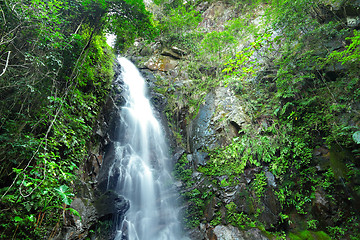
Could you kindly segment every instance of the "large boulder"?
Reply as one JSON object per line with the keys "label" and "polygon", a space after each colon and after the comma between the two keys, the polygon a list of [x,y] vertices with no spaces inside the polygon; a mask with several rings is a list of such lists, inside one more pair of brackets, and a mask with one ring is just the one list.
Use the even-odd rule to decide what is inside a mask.
{"label": "large boulder", "polygon": [[74,218],[75,225],[78,231],[82,232],[86,230],[94,224],[96,223],[98,215],[95,207],[91,201],[90,199],[84,198],[75,198],[72,202],[70,206],[72,209],[76,210],[79,214],[79,216],[73,216]]}
{"label": "large boulder", "polygon": [[96,209],[99,219],[105,218],[107,219],[111,218],[115,216],[124,216],[125,212],[129,209],[130,205],[128,201],[122,196],[113,191],[108,191],[103,194],[94,202],[94,206]]}

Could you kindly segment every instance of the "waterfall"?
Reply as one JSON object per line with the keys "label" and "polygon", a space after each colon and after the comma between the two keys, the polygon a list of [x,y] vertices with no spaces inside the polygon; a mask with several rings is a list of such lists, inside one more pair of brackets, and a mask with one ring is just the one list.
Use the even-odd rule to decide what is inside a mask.
{"label": "waterfall", "polygon": [[181,232],[181,226],[178,220],[177,215],[178,209],[176,205],[176,200],[177,194],[175,193],[172,185],[171,168],[170,160],[168,156],[168,150],[160,124],[155,117],[150,103],[146,96],[146,89],[145,82],[138,70],[130,61],[125,58],[119,58],[118,60],[122,68],[120,77],[124,83],[126,89],[123,93],[126,103],[121,109],[120,119],[119,119],[121,127],[119,141],[115,143],[115,158],[112,165],[109,170],[109,181],[111,176],[115,171],[119,176],[116,184],[115,191],[125,197],[130,202],[130,207],[124,216],[119,217],[120,221],[117,224],[116,240],[128,239],[129,240],[176,240],[183,239]]}

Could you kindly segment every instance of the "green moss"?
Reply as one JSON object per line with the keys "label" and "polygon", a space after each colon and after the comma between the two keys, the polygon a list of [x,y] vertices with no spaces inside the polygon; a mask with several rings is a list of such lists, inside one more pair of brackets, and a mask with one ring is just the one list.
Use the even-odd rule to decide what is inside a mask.
{"label": "green moss", "polygon": [[347,151],[343,149],[340,146],[336,145],[335,145],[331,148],[330,153],[330,165],[333,171],[335,178],[338,179],[342,178],[343,179],[347,179],[347,174],[349,171],[349,170],[345,163],[346,158],[350,157]]}
{"label": "green moss", "polygon": [[313,233],[316,237],[316,239],[321,240],[331,240],[331,238],[326,233],[322,231],[317,231],[319,232],[313,232]]}
{"label": "green moss", "polygon": [[322,231],[315,232],[311,231],[305,230],[304,231],[292,233],[289,234],[288,237],[291,240],[331,240],[331,239],[326,233]]}

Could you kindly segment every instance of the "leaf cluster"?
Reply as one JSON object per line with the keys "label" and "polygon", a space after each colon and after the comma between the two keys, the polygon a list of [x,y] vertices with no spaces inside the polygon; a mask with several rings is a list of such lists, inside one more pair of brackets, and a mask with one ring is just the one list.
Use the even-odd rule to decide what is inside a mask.
{"label": "leaf cluster", "polygon": [[67,224],[66,213],[79,214],[69,206],[75,194],[73,191],[75,176],[83,174],[78,167],[87,156],[87,152],[92,140],[93,129],[100,111],[106,99],[114,73],[113,68],[114,55],[112,50],[106,43],[105,30],[119,33],[132,32],[133,38],[120,47],[126,46],[137,36],[151,36],[152,26],[150,15],[146,10],[142,1],[108,1],[98,0],[66,1],[10,0],[0,2],[0,56],[1,60],[0,85],[0,157],[1,161],[0,182],[1,206],[3,210],[0,216],[0,239],[34,239],[46,236],[50,238],[57,234],[62,225]]}

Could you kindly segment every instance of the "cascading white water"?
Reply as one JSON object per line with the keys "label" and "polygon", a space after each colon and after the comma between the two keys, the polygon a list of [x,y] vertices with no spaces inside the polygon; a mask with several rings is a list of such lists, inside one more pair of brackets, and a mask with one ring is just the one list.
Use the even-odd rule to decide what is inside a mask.
{"label": "cascading white water", "polygon": [[124,95],[126,103],[121,110],[121,141],[116,143],[116,154],[114,162],[110,169],[109,176],[117,167],[120,174],[115,190],[130,201],[130,207],[122,221],[118,223],[118,228],[115,240],[125,239],[132,240],[176,240],[183,239],[180,224],[177,218],[176,195],[171,187],[171,176],[169,173],[169,159],[167,155],[167,148],[161,128],[158,121],[154,116],[152,108],[149,101],[146,97],[146,93],[145,82],[138,70],[130,61],[125,58],[119,58],[118,60],[122,68],[121,77],[127,89]]}

